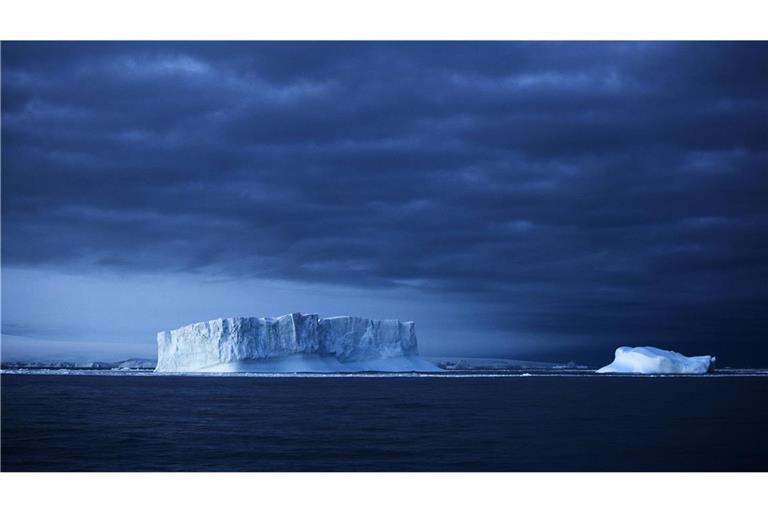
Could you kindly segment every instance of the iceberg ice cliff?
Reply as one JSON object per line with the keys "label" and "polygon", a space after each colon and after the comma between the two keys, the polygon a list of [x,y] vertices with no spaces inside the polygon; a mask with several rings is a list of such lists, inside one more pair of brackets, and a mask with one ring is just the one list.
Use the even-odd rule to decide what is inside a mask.
{"label": "iceberg ice cliff", "polygon": [[614,362],[597,370],[597,373],[628,373],[651,374],[704,374],[714,369],[715,357],[707,355],[703,356],[687,357],[679,353],[648,346],[646,347],[620,347],[616,349]]}
{"label": "iceberg ice cliff", "polygon": [[314,314],[294,313],[274,318],[239,317],[218,319],[188,325],[177,329],[157,333],[158,359],[156,372],[332,372],[377,371],[440,371],[435,365],[419,357],[414,322],[403,322],[396,320],[375,320],[345,316],[322,318]]}

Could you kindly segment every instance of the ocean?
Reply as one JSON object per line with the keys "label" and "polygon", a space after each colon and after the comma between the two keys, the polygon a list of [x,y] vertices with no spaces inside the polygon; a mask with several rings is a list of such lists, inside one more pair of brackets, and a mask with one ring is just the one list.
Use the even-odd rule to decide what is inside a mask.
{"label": "ocean", "polygon": [[426,377],[275,377],[159,376],[148,374],[5,374],[0,377],[2,389],[2,471],[768,471],[768,378],[759,376],[633,377],[569,375]]}

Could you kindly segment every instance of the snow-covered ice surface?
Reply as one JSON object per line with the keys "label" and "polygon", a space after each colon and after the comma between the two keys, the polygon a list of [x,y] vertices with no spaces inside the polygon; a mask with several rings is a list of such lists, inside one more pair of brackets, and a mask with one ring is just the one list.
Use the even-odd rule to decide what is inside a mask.
{"label": "snow-covered ice surface", "polygon": [[626,373],[649,374],[706,374],[714,369],[715,357],[707,355],[703,356],[687,357],[679,353],[648,346],[644,347],[620,347],[616,349],[614,362],[595,371],[599,373]]}
{"label": "snow-covered ice surface", "polygon": [[160,332],[157,337],[158,351],[157,372],[262,372],[349,372],[372,371],[386,372],[441,371],[437,366],[419,357],[414,323],[395,320],[375,320],[345,316],[322,318],[314,314],[293,313],[275,318],[238,317],[218,319],[189,325],[173,330]]}

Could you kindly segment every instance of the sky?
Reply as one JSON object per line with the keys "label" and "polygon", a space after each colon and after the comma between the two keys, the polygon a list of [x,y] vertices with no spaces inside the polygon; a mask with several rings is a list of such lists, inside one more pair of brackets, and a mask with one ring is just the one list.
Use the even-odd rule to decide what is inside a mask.
{"label": "sky", "polygon": [[715,354],[722,366],[768,366],[768,43],[559,42],[202,42],[3,42],[2,51],[2,358],[104,359],[155,355],[155,332],[220,316],[273,316],[293,312],[415,320],[422,354],[510,358],[608,364],[617,345],[652,345],[689,354]]}

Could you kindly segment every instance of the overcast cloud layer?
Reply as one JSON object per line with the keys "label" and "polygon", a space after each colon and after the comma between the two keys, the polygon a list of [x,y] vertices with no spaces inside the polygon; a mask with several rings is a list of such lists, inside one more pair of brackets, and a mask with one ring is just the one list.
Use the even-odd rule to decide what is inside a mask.
{"label": "overcast cloud layer", "polygon": [[[544,356],[595,359],[621,344],[651,343],[687,352],[715,353],[732,364],[768,366],[768,44],[753,43],[3,43],[2,52],[2,269],[42,269],[69,275],[108,271],[114,275],[199,275],[207,278],[280,280],[318,289],[334,286],[451,304],[473,335],[464,353],[481,352],[485,339],[498,355],[514,355],[517,334],[560,352]],[[25,284],[4,285],[3,308]]]}

